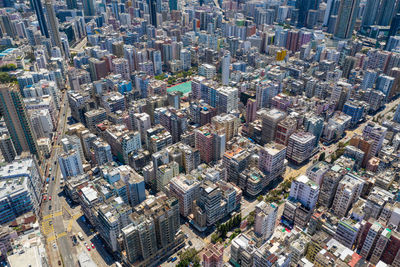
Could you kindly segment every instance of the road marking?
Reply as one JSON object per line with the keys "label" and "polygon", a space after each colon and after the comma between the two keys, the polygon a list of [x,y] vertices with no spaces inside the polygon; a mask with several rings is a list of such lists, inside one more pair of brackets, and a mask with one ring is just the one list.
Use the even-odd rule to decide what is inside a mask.
{"label": "road marking", "polygon": [[82,217],[82,212],[78,212],[77,214],[73,215],[73,219],[75,220],[79,218],[81,215]]}
{"label": "road marking", "polygon": [[67,234],[66,232],[62,232],[62,233],[54,235],[51,235],[51,236],[47,238],[47,241],[50,243],[59,238],[66,236]]}
{"label": "road marking", "polygon": [[57,235],[57,238],[59,238],[63,237],[67,235],[67,231],[66,233],[65,231]]}
{"label": "road marking", "polygon": [[61,211],[55,212],[53,215],[53,217],[57,217],[62,215],[62,209]]}
{"label": "road marking", "polygon": [[52,218],[52,216],[54,215],[50,214],[48,215],[47,215],[43,217],[43,221],[47,220],[51,218]]}
{"label": "road marking", "polygon": [[47,238],[48,243],[49,243],[53,242],[56,238],[56,236],[54,235],[51,236]]}
{"label": "road marking", "polygon": [[42,230],[44,235],[48,235],[50,233],[54,232],[54,226],[51,224],[49,223],[52,221],[48,220],[43,222],[42,223]]}
{"label": "road marking", "polygon": [[70,220],[69,221],[67,228],[67,232],[71,232],[72,228],[73,220],[72,219]]}

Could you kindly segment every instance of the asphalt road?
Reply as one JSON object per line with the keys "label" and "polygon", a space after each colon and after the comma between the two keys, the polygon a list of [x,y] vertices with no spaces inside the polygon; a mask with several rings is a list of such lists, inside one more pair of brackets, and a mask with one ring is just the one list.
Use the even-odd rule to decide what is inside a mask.
{"label": "asphalt road", "polygon": [[[42,221],[51,221],[53,230],[46,235],[49,244],[49,246],[53,246],[54,241],[56,242],[59,254],[62,258],[62,263],[66,266],[77,266],[77,262],[74,258],[72,243],[69,236],[66,232],[62,214],[63,213],[62,200],[59,195],[61,173],[58,164],[58,157],[61,152],[60,146],[61,139],[65,132],[67,123],[67,119],[69,115],[69,105],[68,107],[66,92],[64,92],[58,119],[59,123],[57,127],[57,133],[56,131],[57,140],[55,141],[51,155],[47,162],[52,169],[49,173],[47,177],[50,177],[50,180],[47,192],[47,199],[42,206]],[[47,200],[51,195],[52,200]],[[56,266],[57,263],[53,263],[52,266]],[[54,182],[52,179],[54,176]]]}

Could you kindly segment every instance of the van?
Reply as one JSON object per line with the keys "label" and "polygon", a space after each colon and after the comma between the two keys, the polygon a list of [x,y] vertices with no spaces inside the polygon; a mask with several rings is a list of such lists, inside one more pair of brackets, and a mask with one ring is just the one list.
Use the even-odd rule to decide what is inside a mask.
{"label": "van", "polygon": [[80,232],[78,232],[78,237],[82,242],[84,239],[83,234]]}

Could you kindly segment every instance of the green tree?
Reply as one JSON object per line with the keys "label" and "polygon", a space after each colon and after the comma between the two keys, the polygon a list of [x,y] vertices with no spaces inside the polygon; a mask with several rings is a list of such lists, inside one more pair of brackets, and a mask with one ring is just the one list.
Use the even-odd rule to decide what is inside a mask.
{"label": "green tree", "polygon": [[260,203],[263,199],[263,196],[261,195],[257,197],[257,199]]}
{"label": "green tree", "polygon": [[3,83],[7,83],[16,82],[17,80],[16,78],[10,75],[6,72],[0,72],[0,83],[5,84]]}
{"label": "green tree", "polygon": [[320,161],[324,161],[325,159],[325,152],[322,152],[320,155],[318,160]]}
{"label": "green tree", "polygon": [[198,255],[198,253],[195,248],[190,248],[181,254],[180,258],[180,262],[176,265],[179,267],[186,267],[190,265],[191,266],[196,267],[200,267],[200,259]]}
{"label": "green tree", "polygon": [[0,68],[1,73],[2,72],[6,72],[17,69],[17,66],[14,64],[4,64],[6,65],[2,65]]}
{"label": "green tree", "polygon": [[251,226],[254,224],[255,216],[255,211],[251,211],[253,212],[250,212],[247,218],[248,225]]}
{"label": "green tree", "polygon": [[219,234],[215,233],[214,232],[211,236],[211,242],[213,243],[217,243],[218,239],[220,238]]}

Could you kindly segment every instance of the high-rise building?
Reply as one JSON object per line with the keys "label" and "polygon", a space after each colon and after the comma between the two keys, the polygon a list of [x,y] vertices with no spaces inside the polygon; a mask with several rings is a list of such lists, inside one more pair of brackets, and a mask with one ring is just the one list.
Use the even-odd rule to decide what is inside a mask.
{"label": "high-rise building", "polygon": [[[191,67],[191,51],[187,49],[182,49],[180,52],[180,59],[182,63],[182,69],[185,71],[189,70]],[[172,0],[176,2],[178,0]]]}
{"label": "high-rise building", "polygon": [[318,162],[307,169],[306,174],[309,178],[310,179],[321,187],[325,174],[327,173],[329,169],[329,165],[324,161],[320,161]]}
{"label": "high-rise building", "polygon": [[367,0],[364,13],[362,20],[362,27],[365,28],[375,24],[375,20],[377,15],[378,9],[378,8],[380,1],[378,0]]}
{"label": "high-rise building", "polygon": [[133,208],[133,213],[129,215],[132,223],[121,229],[123,246],[124,247],[127,259],[131,263],[137,263],[141,266],[149,266],[157,261],[164,255],[183,242],[183,235],[177,235],[179,228],[179,208],[178,201],[174,198],[168,198],[162,197],[152,198],[145,201]]}
{"label": "high-rise building", "polygon": [[61,174],[62,172],[64,178],[67,179],[67,178],[72,176],[76,176],[82,173],[83,173],[83,169],[82,162],[80,157],[79,152],[72,149],[65,153],[61,154],[58,160],[60,166]]}
{"label": "high-rise building", "polygon": [[257,104],[256,100],[252,99],[248,99],[246,106],[246,123],[248,124],[256,119]]}
{"label": "high-rise building", "polygon": [[332,204],[338,185],[341,180],[343,176],[340,172],[332,171],[334,170],[328,170],[323,177],[319,195],[318,204],[325,207],[330,208]]}
{"label": "high-rise building", "polygon": [[195,132],[195,138],[196,148],[199,150],[201,159],[204,162],[209,163],[214,160],[218,160],[222,158],[222,157],[225,152],[226,140],[225,134],[222,130],[218,131],[213,130],[212,128],[207,125],[196,129]]}
{"label": "high-rise building", "polygon": [[302,175],[298,177],[292,182],[289,197],[299,202],[304,206],[311,210],[314,208],[317,202],[320,189],[318,185],[311,180],[305,175]]}
{"label": "high-rise building", "polygon": [[169,0],[169,5],[170,11],[174,10],[178,10],[178,0]]}
{"label": "high-rise building", "polygon": [[209,182],[211,181],[207,181],[200,185],[199,193],[199,197],[194,207],[194,214],[195,220],[197,225],[204,226],[210,226],[218,222],[225,214],[225,210],[221,209],[222,193],[220,188],[216,184]]}
{"label": "high-rise building", "polygon": [[42,178],[39,172],[37,162],[31,158],[23,158],[1,166],[0,169],[0,176],[3,181],[8,181],[3,183],[0,198],[0,224],[4,224],[13,221],[18,217],[32,210],[38,217],[40,210],[42,183]]}
{"label": "high-rise building", "polygon": [[217,131],[221,129],[223,129],[225,133],[226,141],[226,142],[230,141],[233,137],[237,135],[240,123],[240,119],[235,116],[231,114],[222,114],[220,115],[214,116],[211,120],[214,127]]}
{"label": "high-rise building", "polygon": [[147,0],[147,3],[149,8],[150,22],[153,26],[157,27],[157,0]]}
{"label": "high-rise building", "polygon": [[156,186],[157,191],[163,191],[167,189],[167,186],[171,179],[179,174],[179,164],[174,161],[173,161],[168,164],[163,165],[159,166],[156,170],[156,183],[155,188]]}
{"label": "high-rise building", "polygon": [[196,178],[189,175],[183,176],[185,175],[179,175],[171,179],[169,186],[170,191],[171,195],[178,199],[179,205],[180,214],[185,217],[186,217],[192,212],[193,208],[193,202],[198,198],[200,182]]}
{"label": "high-rise building", "polygon": [[343,219],[338,223],[337,228],[335,234],[335,239],[337,240],[345,246],[351,249],[353,249],[361,227],[360,223],[351,220],[345,219]]}
{"label": "high-rise building", "polygon": [[389,26],[396,11],[396,8],[398,8],[398,1],[396,0],[382,0],[378,9],[378,13],[376,19],[376,25],[387,26]]}
{"label": "high-rise building", "polygon": [[268,204],[263,201],[262,201],[256,205],[255,212],[255,218],[254,231],[256,235],[262,237],[263,240],[268,240],[272,235],[275,229],[276,220],[277,220],[278,205],[274,203],[268,203]]}
{"label": "high-rise building", "polygon": [[399,104],[396,109],[393,119],[395,122],[400,123],[400,104]]}
{"label": "high-rise building", "polygon": [[289,116],[279,122],[276,128],[275,136],[274,141],[280,144],[287,145],[288,143],[289,138],[297,129],[297,119]]}
{"label": "high-rise building", "polygon": [[62,51],[62,55],[64,52],[63,47],[61,41],[59,30],[58,20],[55,13],[54,6],[52,0],[46,0],[45,3],[47,17],[47,21],[49,25],[49,28],[50,38],[53,46],[57,46]]}
{"label": "high-rise building", "polygon": [[130,223],[129,216],[132,212],[130,206],[123,202],[119,196],[114,198],[108,199],[106,203],[99,203],[99,205],[94,208],[95,212],[92,213],[97,214],[96,225],[100,235],[109,249],[113,252],[117,251],[119,247],[118,238],[121,233],[121,229],[125,227]]}
{"label": "high-rise building", "polygon": [[69,152],[67,151],[73,150],[77,151],[80,156],[82,163],[83,163],[85,159],[84,154],[83,147],[80,138],[76,135],[66,135],[65,138],[61,139],[61,144],[63,148],[64,152]]}
{"label": "high-rise building", "polygon": [[310,10],[318,10],[319,6],[319,0],[297,0],[296,3],[296,9],[298,9],[298,15],[297,26],[301,28],[302,27],[306,26],[307,18],[308,14]]}
{"label": "high-rise building", "polygon": [[47,22],[46,22],[42,4],[40,0],[31,0],[30,2],[31,6],[35,11],[39,24],[39,29],[40,27],[41,34],[47,38],[49,38],[49,34],[47,26]]}
{"label": "high-rise building", "polygon": [[363,179],[353,174],[346,174],[343,178],[339,183],[337,189],[333,203],[332,209],[335,214],[340,218],[344,217],[353,204],[358,198],[361,194],[363,187],[365,183]]}
{"label": "high-rise building", "polygon": [[391,36],[395,36],[398,32],[400,29],[400,13],[397,13],[393,18],[391,24],[388,35],[388,40]]}
{"label": "high-rise building", "polygon": [[353,32],[356,21],[358,15],[359,5],[360,0],[341,0],[339,10],[338,16],[335,27],[334,33],[334,37],[338,39],[348,39],[352,37]]}
{"label": "high-rise building", "polygon": [[365,90],[369,88],[373,88],[373,84],[374,85],[377,78],[377,72],[371,69],[369,69],[365,71],[363,79],[361,86],[362,89]]}
{"label": "high-rise building", "polygon": [[223,85],[227,85],[229,84],[230,76],[230,70],[231,56],[229,51],[225,51],[223,56],[222,59],[222,83]]}
{"label": "high-rise building", "polygon": [[270,108],[271,106],[273,97],[279,94],[281,90],[281,86],[279,82],[278,82],[267,80],[261,82],[256,85],[256,95],[257,107],[258,109],[265,108]]}
{"label": "high-rise building", "polygon": [[84,14],[87,17],[94,16],[95,14],[95,1],[93,0],[83,0],[82,2]]}
{"label": "high-rise building", "polygon": [[112,157],[111,148],[109,144],[100,139],[97,140],[93,142],[94,157],[97,165],[102,165],[108,162],[112,161]]}
{"label": "high-rise building", "polygon": [[395,79],[396,78],[385,75],[381,75],[377,78],[376,85],[376,89],[384,93],[387,99],[390,95],[392,95],[392,89],[394,85],[395,81]]}
{"label": "high-rise building", "polygon": [[350,99],[344,104],[342,112],[347,115],[351,116],[351,120],[350,122],[352,126],[355,126],[363,119],[365,111],[366,103],[364,102],[359,101],[351,99]]}
{"label": "high-rise building", "polygon": [[286,117],[286,113],[280,110],[276,109],[272,109],[270,110],[263,110],[259,112],[261,112],[262,126],[262,136],[261,141],[262,139],[263,144],[273,141],[275,137],[276,129],[278,123]]}
{"label": "high-rise building", "polygon": [[387,132],[387,128],[384,127],[371,122],[364,127],[363,132],[363,136],[365,139],[369,139],[373,141],[373,143],[371,149],[370,155],[373,156],[377,155],[381,148]]}
{"label": "high-rise building", "polygon": [[84,113],[86,125],[87,126],[89,130],[94,131],[97,125],[98,124],[105,120],[106,120],[107,116],[106,110],[103,108],[97,108],[99,109],[94,109],[86,112]]}
{"label": "high-rise building", "polygon": [[67,8],[70,9],[76,9],[78,8],[77,1],[78,0],[68,0],[66,1],[67,5]]}
{"label": "high-rise building", "polygon": [[298,164],[300,164],[309,158],[310,158],[314,149],[315,143],[315,136],[312,134],[308,132],[300,132],[300,131],[292,134],[289,138],[287,149],[287,158],[293,161]]}
{"label": "high-rise building", "polygon": [[205,267],[223,267],[224,264],[223,259],[223,255],[224,247],[221,245],[209,243],[203,250],[202,266]]}
{"label": "high-rise building", "polygon": [[11,162],[15,159],[16,153],[15,149],[10,136],[6,134],[2,134],[4,135],[0,136],[0,149],[4,159],[7,162]]}
{"label": "high-rise building", "polygon": [[258,167],[267,177],[263,187],[267,186],[267,185],[278,177],[284,174],[286,167],[286,159],[285,161],[286,153],[286,146],[273,142],[269,142],[265,146],[259,150],[259,154]]}
{"label": "high-rise building", "polygon": [[19,90],[15,84],[2,84],[0,87],[0,109],[2,113],[15,149],[18,155],[23,151],[27,151],[33,154],[40,156],[37,148],[36,139],[34,136],[29,118],[28,117],[23,99]]}

